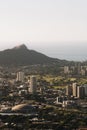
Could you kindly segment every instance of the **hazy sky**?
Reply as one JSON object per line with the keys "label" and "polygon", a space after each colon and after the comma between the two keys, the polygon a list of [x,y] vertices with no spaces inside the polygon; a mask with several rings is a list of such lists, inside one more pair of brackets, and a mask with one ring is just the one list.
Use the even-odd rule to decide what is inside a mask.
{"label": "hazy sky", "polygon": [[84,42],[85,44],[87,41],[87,0],[0,0],[0,48],[2,49],[10,46],[10,47],[18,44],[23,42],[30,45],[31,48],[35,46],[35,47],[39,46],[50,46],[50,44],[55,46],[55,47],[62,44],[63,45],[67,43],[68,41],[68,44],[79,44]]}

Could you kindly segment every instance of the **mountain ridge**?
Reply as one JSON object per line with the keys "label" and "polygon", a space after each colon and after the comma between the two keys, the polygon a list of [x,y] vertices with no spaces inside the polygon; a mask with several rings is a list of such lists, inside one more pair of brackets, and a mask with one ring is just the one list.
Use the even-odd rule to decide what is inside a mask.
{"label": "mountain ridge", "polygon": [[15,47],[11,49],[7,49],[2,51],[0,51],[0,65],[28,65],[43,64],[51,64],[59,62],[60,62],[62,61],[56,58],[53,58],[49,57],[44,54],[41,53],[34,50],[31,50],[27,48],[25,44],[21,44],[21,45]]}

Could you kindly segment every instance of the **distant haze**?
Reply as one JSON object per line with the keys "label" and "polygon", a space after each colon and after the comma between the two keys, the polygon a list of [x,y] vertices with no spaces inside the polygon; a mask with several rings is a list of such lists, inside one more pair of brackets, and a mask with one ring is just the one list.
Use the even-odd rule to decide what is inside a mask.
{"label": "distant haze", "polygon": [[71,60],[76,61],[83,61],[87,60],[87,43],[75,43],[77,44],[73,43],[68,44],[70,43],[50,43],[50,45],[46,44],[48,45],[44,45],[44,44],[40,46],[31,46],[31,48],[32,48],[39,51],[40,52],[41,52],[51,57],[62,59],[70,60],[71,62]]}

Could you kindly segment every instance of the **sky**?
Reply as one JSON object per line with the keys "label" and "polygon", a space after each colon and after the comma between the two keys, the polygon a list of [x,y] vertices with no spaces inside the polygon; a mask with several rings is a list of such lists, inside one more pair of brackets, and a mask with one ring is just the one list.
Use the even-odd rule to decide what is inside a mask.
{"label": "sky", "polygon": [[[73,46],[73,48],[77,47],[77,49],[84,44],[85,47],[87,43],[87,0],[0,0],[0,49],[2,50],[6,48],[10,48],[16,45],[23,43],[25,43],[29,48],[36,49],[54,57],[58,55],[57,51],[61,50],[63,48],[62,47],[66,49],[64,51],[68,52],[67,51],[67,46],[68,48]],[[61,55],[62,51],[60,54]]]}

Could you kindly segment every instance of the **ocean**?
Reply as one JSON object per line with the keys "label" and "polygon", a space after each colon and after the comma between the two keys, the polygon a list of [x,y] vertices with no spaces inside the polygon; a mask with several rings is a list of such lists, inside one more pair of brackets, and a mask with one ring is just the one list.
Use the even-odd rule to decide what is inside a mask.
{"label": "ocean", "polygon": [[72,61],[86,61],[87,59],[87,43],[75,43],[71,44],[67,43],[68,44],[64,43],[60,43],[62,44],[53,44],[55,45],[51,44],[49,45],[48,43],[47,45],[45,44],[46,45],[33,46],[33,49],[46,55],[50,57],[61,59]]}

